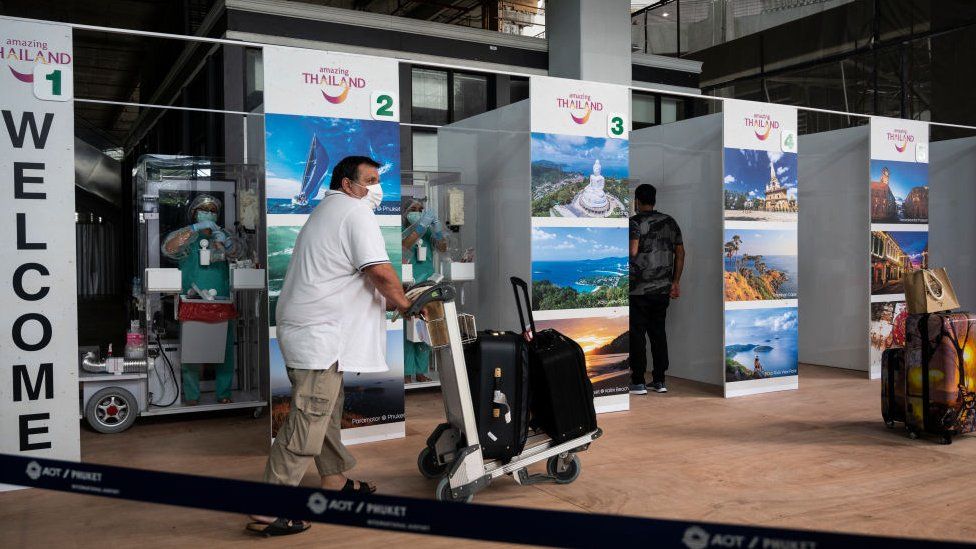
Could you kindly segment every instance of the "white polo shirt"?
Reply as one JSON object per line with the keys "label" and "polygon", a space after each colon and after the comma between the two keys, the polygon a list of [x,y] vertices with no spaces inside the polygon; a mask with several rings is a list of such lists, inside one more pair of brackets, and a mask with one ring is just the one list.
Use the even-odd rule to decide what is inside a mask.
{"label": "white polo shirt", "polygon": [[357,372],[380,372],[388,370],[385,357],[386,341],[385,300],[363,271],[367,266],[390,262],[382,233],[375,215],[366,203],[341,192],[330,190],[309,217],[298,235],[277,305],[276,321],[279,344],[287,367],[302,369],[327,369],[338,360],[339,370]]}

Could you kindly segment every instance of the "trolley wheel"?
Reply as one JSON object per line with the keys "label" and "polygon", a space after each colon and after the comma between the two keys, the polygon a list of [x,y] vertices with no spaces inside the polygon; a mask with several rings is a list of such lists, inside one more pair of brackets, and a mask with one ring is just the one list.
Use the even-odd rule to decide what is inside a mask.
{"label": "trolley wheel", "polygon": [[138,402],[132,393],[123,388],[117,387],[109,387],[96,392],[89,400],[85,408],[85,418],[89,425],[98,432],[109,434],[118,433],[126,430],[134,423],[139,414]]}
{"label": "trolley wheel", "polygon": [[948,445],[952,444],[952,436],[948,434],[943,434],[940,438],[940,444],[944,445]]}
{"label": "trolley wheel", "polygon": [[447,465],[438,464],[434,451],[429,447],[425,447],[420,453],[418,457],[418,469],[423,476],[428,479],[434,479],[442,477],[446,471]]}
{"label": "trolley wheel", "polygon": [[895,422],[894,420],[886,419],[885,424],[888,429],[894,429],[895,427]]}
{"label": "trolley wheel", "polygon": [[919,438],[919,434],[917,432],[913,431],[909,431],[908,434],[908,438],[914,440],[918,439]]}
{"label": "trolley wheel", "polygon": [[573,454],[570,459],[566,464],[566,468],[560,473],[557,468],[560,459],[559,455],[551,457],[547,460],[547,473],[554,478],[557,484],[567,484],[571,483],[577,479],[581,472],[581,464],[577,455]]}
{"label": "trolley wheel", "polygon": [[456,498],[452,495],[449,477],[444,477],[438,482],[435,493],[437,501],[446,501],[468,503],[472,501],[474,495],[469,495],[465,497]]}
{"label": "trolley wheel", "polygon": [[264,413],[265,407],[261,406],[262,407],[258,407],[253,410],[252,415],[254,419],[258,419],[262,417]]}

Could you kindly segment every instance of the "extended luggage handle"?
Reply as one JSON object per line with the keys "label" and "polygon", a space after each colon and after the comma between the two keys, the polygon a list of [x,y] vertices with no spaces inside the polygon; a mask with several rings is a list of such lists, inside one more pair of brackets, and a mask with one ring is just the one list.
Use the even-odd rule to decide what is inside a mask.
{"label": "extended luggage handle", "polygon": [[[512,276],[510,280],[513,286],[518,313],[522,330],[530,336],[534,338],[536,334],[536,328],[533,316],[531,303],[528,292],[528,285],[524,280],[518,277]],[[522,302],[523,295],[528,321],[526,325]],[[519,291],[521,288],[521,296]]]}

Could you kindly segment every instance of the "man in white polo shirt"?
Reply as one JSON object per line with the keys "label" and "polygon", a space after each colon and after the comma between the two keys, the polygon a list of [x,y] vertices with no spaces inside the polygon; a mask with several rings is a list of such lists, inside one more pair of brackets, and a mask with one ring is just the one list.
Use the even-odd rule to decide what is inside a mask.
{"label": "man in white polo shirt", "polygon": [[[356,461],[341,442],[340,425],[343,406],[342,372],[375,372],[388,370],[385,358],[385,311],[389,308],[404,313],[410,305],[390,261],[374,210],[383,201],[377,162],[367,157],[354,156],[342,159],[333,170],[330,187],[299,233],[277,305],[277,336],[292,387],[291,410],[277,434],[269,456],[264,477],[265,482],[298,486],[311,460],[315,462],[324,489],[373,493],[376,486],[345,477]],[[297,533],[306,530],[309,523],[255,516],[247,528],[270,535]]]}

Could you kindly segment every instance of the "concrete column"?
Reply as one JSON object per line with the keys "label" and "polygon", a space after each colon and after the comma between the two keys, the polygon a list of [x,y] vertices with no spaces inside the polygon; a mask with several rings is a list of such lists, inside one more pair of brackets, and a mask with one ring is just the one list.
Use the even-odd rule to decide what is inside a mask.
{"label": "concrete column", "polygon": [[549,72],[551,76],[627,85],[632,82],[631,53],[631,33],[630,2],[626,0],[549,0],[546,7],[546,33],[549,44]]}

